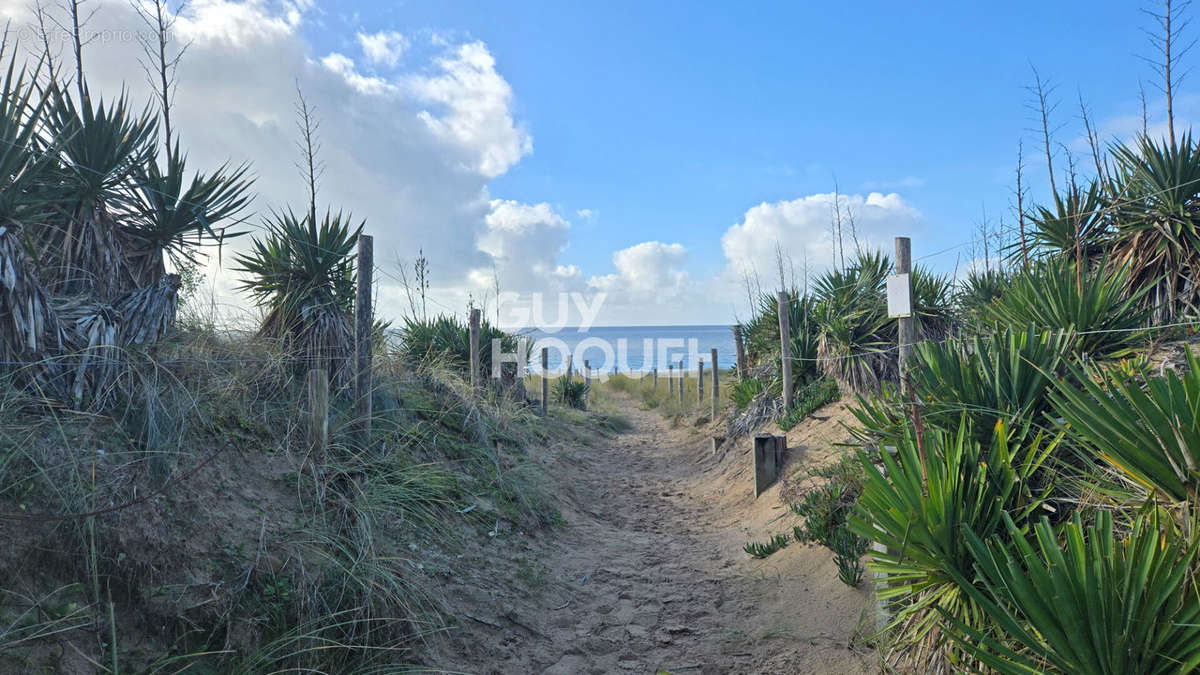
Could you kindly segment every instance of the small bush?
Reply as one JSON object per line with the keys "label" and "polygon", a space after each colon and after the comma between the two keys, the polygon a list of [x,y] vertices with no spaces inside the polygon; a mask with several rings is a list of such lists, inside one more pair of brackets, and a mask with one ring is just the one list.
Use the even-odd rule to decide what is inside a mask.
{"label": "small bush", "polygon": [[744,547],[745,552],[755,558],[763,559],[784,548],[789,544],[789,536],[785,533],[781,533],[773,536],[764,543],[752,542],[748,542]]}
{"label": "small bush", "polygon": [[568,379],[565,375],[556,380],[552,388],[552,398],[558,403],[572,408],[581,410],[586,408],[586,402],[585,397],[587,386],[583,381],[576,381]]}
{"label": "small bush", "polygon": [[833,401],[837,400],[840,394],[838,384],[830,378],[821,378],[798,393],[792,407],[778,423],[780,428],[786,431],[792,428],[802,419],[821,407]]}
{"label": "small bush", "polygon": [[[441,360],[454,369],[465,372],[470,368],[470,343],[469,326],[452,316],[441,315],[431,319],[406,318],[404,327],[400,331],[399,352],[404,359],[412,363],[422,363],[432,360]],[[491,371],[492,339],[501,339],[502,350],[507,353],[515,352],[517,344],[515,337],[491,325],[483,318],[479,330],[480,365],[485,374]]]}
{"label": "small bush", "polygon": [[844,527],[835,531],[831,548],[835,554],[834,561],[837,566],[839,579],[844,583],[852,587],[856,587],[861,583],[864,570],[861,558],[869,548],[869,540],[856,535]]}
{"label": "small bush", "polygon": [[741,379],[730,388],[729,396],[736,406],[739,411],[744,410],[751,402],[756,397],[767,389],[767,385],[760,379],[751,377]]}

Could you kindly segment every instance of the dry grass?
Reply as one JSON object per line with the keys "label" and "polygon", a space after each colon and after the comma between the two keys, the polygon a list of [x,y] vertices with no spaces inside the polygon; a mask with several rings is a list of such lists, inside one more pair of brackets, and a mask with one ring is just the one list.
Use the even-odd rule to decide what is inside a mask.
{"label": "dry grass", "polygon": [[502,519],[528,529],[561,522],[539,469],[524,449],[562,431],[521,401],[493,393],[473,394],[461,376],[437,364],[408,364],[377,354],[372,435],[366,444],[351,436],[352,398],[346,390],[331,392],[330,445],[316,454],[309,445],[303,368],[272,342],[200,327],[179,331],[147,352],[129,352],[109,392],[111,403],[99,412],[81,413],[56,406],[10,376],[0,381],[0,538],[9,543],[0,554],[0,670],[176,671],[184,667],[251,674],[284,667],[346,673],[399,668],[414,642],[445,625],[436,581],[412,556],[409,543],[452,549],[459,537],[481,535]]}

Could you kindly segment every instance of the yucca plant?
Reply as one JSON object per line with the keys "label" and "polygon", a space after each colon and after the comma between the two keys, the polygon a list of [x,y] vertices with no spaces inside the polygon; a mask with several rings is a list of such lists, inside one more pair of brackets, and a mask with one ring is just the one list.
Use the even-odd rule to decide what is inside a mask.
{"label": "yucca plant", "polygon": [[41,191],[57,217],[50,217],[39,231],[37,250],[40,261],[54,283],[53,292],[69,294],[92,294],[105,301],[137,286],[128,268],[130,251],[114,215],[130,178],[138,168],[148,161],[155,146],[156,117],[147,106],[140,113],[131,108],[124,94],[108,104],[101,100],[94,104],[90,99],[77,103],[55,83],[48,88],[49,104],[45,110],[44,135],[38,150],[53,149],[58,158],[55,175],[43,183]]}
{"label": "yucca plant", "polygon": [[954,303],[961,318],[962,324],[969,329],[976,331],[983,327],[989,306],[1000,298],[1008,289],[1011,284],[1011,276],[1001,269],[989,268],[970,271],[965,278],[958,283],[954,298]]}
{"label": "yucca plant", "polygon": [[[1031,326],[1022,331],[1007,329],[994,334],[961,341],[923,342],[914,346],[910,379],[925,425],[955,430],[965,414],[976,434],[975,440],[985,444],[998,420],[1019,421],[1022,427],[1038,422],[1049,407],[1049,395],[1065,368],[1066,355],[1075,338],[1068,332],[1045,333]],[[862,440],[873,443],[895,444],[906,426],[907,402],[888,389],[883,396],[860,400],[852,411],[861,426],[857,432]]]}
{"label": "yucca plant", "polygon": [[941,340],[949,334],[953,323],[953,284],[948,276],[936,274],[924,266],[915,265],[911,274],[912,298],[920,339]]}
{"label": "yucca plant", "polygon": [[574,409],[585,409],[587,384],[581,380],[572,380],[565,374],[556,380],[552,388],[551,395],[556,402]]}
{"label": "yucca plant", "polygon": [[946,611],[946,620],[955,641],[989,667],[1001,673],[1065,673],[1073,675],[1117,675],[1125,673],[1188,673],[1200,666],[1200,598],[1192,578],[1200,538],[1185,539],[1153,515],[1137,517],[1127,535],[1118,536],[1109,511],[1097,512],[1094,524],[1086,526],[1077,512],[1060,535],[1045,518],[1035,526],[1035,542],[1028,541],[1021,527],[1005,514],[1006,536],[985,537],[965,527],[961,532],[975,562],[980,585],[975,576],[955,574],[960,588],[1002,633],[988,635]]}
{"label": "yucca plant", "polygon": [[[1035,259],[1051,257],[1079,258],[1086,262],[1094,259],[1101,255],[1109,243],[1112,233],[1112,215],[1105,197],[1105,186],[1097,180],[1084,187],[1071,183],[1064,192],[1054,194],[1054,207],[1037,206],[1026,216],[1029,224],[1027,245]],[[1014,263],[1023,263],[1024,252],[1019,241],[1009,248],[1009,260]]]}
{"label": "yucca plant", "polygon": [[1144,388],[1133,376],[1114,370],[1099,373],[1077,369],[1075,380],[1080,382],[1079,387],[1063,382],[1052,395],[1054,409],[1065,421],[1068,432],[1083,452],[1097,456],[1133,482],[1171,502],[1189,501],[1195,503],[1200,495],[1200,365],[1190,351],[1187,355],[1188,370],[1181,375],[1169,370],[1160,376],[1146,378]]}
{"label": "yucca plant", "polygon": [[[464,373],[469,372],[470,358],[470,333],[468,324],[452,316],[439,315],[428,319],[406,317],[404,326],[400,331],[398,348],[401,356],[411,363],[430,363],[436,361]],[[491,376],[492,340],[500,340],[502,353],[514,353],[517,347],[517,337],[491,325],[486,319],[481,319],[479,334],[480,355],[479,360],[484,376]]]}
{"label": "yucca plant", "polygon": [[[38,92],[32,82],[26,80],[27,72],[24,68],[17,70],[16,57],[10,57],[7,70],[0,86],[0,176],[4,177],[4,189],[0,191],[0,224],[31,223],[41,217],[45,204],[38,196],[36,189],[38,184],[46,181],[45,175],[54,160],[54,144],[38,152],[39,134],[48,100],[45,92]],[[4,45],[0,44],[0,60],[4,57]]]}
{"label": "yucca plant", "polygon": [[221,221],[235,217],[251,200],[249,192],[252,182],[248,177],[248,164],[233,168],[226,165],[207,175],[196,173],[188,180],[186,174],[186,158],[177,144],[167,152],[162,168],[154,157],[133,168],[132,188],[125,201],[133,216],[124,223],[123,229],[132,250],[131,271],[140,286],[157,282],[165,272],[165,262],[168,257],[178,266],[197,263],[198,248],[206,244],[216,244],[245,233],[219,227]]}
{"label": "yucca plant", "polygon": [[760,379],[751,377],[738,379],[730,388],[729,395],[730,399],[735,405],[739,411],[744,409],[759,395],[768,389],[767,384]]}
{"label": "yucca plant", "polygon": [[327,214],[318,226],[307,217],[297,217],[291,210],[273,214],[265,224],[266,234],[252,241],[250,252],[236,255],[236,270],[246,275],[240,286],[267,312],[259,329],[260,335],[286,339],[306,359],[331,369],[331,376],[339,372],[352,347],[353,331],[351,326],[356,276],[354,247],[364,224],[352,225],[349,216]]}
{"label": "yucca plant", "polygon": [[1189,132],[1174,141],[1157,142],[1143,135],[1132,147],[1117,145],[1112,148],[1115,165],[1112,210],[1117,214],[1110,261],[1118,268],[1128,268],[1127,285],[1131,293],[1144,297],[1144,304],[1154,310],[1156,322],[1170,321],[1200,309],[1200,148]]}
{"label": "yucca plant", "polygon": [[1011,432],[1003,420],[995,424],[993,438],[985,447],[972,439],[973,433],[965,415],[955,431],[931,430],[924,435],[924,450],[910,428],[901,438],[894,457],[888,452],[880,452],[886,475],[863,453],[858,454],[866,482],[848,526],[853,533],[883,545],[887,551],[874,553],[870,567],[884,576],[876,596],[895,602],[896,614],[890,628],[898,630],[895,641],[900,657],[916,658],[925,667],[956,658],[936,629],[942,612],[980,630],[987,621],[972,597],[964,593],[957,579],[971,576],[974,562],[963,540],[964,530],[986,537],[1001,531],[1005,512],[1021,523],[1043,503],[1044,493],[1031,488],[1029,479],[1042,465],[1060,440],[1038,433],[1024,445],[1012,440],[1030,436],[1023,431]]}
{"label": "yucca plant", "polygon": [[884,254],[860,252],[846,270],[833,270],[818,277],[815,283],[815,294],[818,301],[816,312],[818,328],[818,364],[822,372],[837,381],[843,390],[859,393],[878,392],[882,381],[895,378],[895,354],[889,351],[895,344],[895,323],[887,317],[884,289],[887,274],[892,264]]}
{"label": "yucca plant", "polygon": [[1146,289],[1129,294],[1130,272],[1126,267],[1113,268],[1103,263],[1079,271],[1072,260],[1061,257],[1047,259],[1016,275],[1009,290],[986,308],[985,313],[990,323],[998,327],[1009,326],[1020,330],[1030,325],[1045,331],[1071,331],[1077,336],[1072,351],[1080,355],[1085,354],[1092,358],[1117,358],[1128,355],[1146,342],[1147,336],[1144,331],[1150,314],[1141,303]]}

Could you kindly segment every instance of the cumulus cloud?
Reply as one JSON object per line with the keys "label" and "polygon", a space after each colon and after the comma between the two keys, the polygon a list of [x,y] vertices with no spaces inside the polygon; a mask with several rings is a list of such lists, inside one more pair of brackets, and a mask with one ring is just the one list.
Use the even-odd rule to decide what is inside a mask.
{"label": "cumulus cloud", "polygon": [[370,63],[392,67],[396,66],[404,52],[409,46],[409,41],[404,35],[395,31],[382,31],[374,33],[357,33],[356,37],[365,55]]}
{"label": "cumulus cloud", "polygon": [[827,193],[806,196],[794,200],[759,204],[746,211],[743,221],[730,227],[722,236],[722,249],[731,270],[736,276],[744,270],[755,270],[774,266],[777,246],[798,266],[807,265],[810,271],[818,272],[833,265],[835,249],[831,226],[835,213],[835,203],[841,207],[846,251],[852,250],[854,245],[851,239],[851,217],[860,243],[865,248],[885,247],[895,234],[910,231],[920,220],[920,213],[897,194],[871,193],[865,196]]}
{"label": "cumulus cloud", "polygon": [[486,220],[486,229],[478,238],[478,248],[489,256],[494,267],[474,270],[471,276],[476,286],[488,287],[495,274],[505,290],[522,293],[556,290],[570,290],[582,276],[578,268],[561,264],[558,260],[567,247],[570,224],[545,203],[531,205],[509,200],[492,200]]}
{"label": "cumulus cloud", "polygon": [[437,60],[439,74],[431,76],[414,76],[408,79],[410,90],[422,101],[439,105],[446,111],[444,115],[426,110],[419,113],[420,118],[436,136],[465,148],[481,151],[471,167],[489,179],[502,174],[524,156],[532,152],[532,138],[516,126],[510,112],[513,95],[510,85],[495,71],[495,60],[481,41],[460,45],[448,55]]}

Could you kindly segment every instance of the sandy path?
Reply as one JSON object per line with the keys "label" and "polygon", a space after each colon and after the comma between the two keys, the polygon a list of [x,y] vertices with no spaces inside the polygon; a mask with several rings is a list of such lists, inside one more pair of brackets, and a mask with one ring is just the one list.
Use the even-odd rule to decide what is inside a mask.
{"label": "sandy path", "polygon": [[491,579],[476,578],[449,592],[453,606],[469,606],[462,633],[434,661],[445,667],[472,673],[600,673],[857,672],[869,671],[874,659],[868,649],[847,647],[868,601],[864,592],[840,585],[827,551],[793,545],[765,561],[752,560],[739,549],[748,539],[790,524],[773,492],[753,500],[741,450],[713,458],[707,436],[694,429],[671,429],[657,413],[640,410],[632,401],[622,410],[634,427],[595,447],[558,452],[548,463],[562,494],[568,530],[531,539],[524,548],[543,565],[548,584],[538,592],[524,594],[517,583],[503,584],[497,578],[515,559],[493,551]]}

